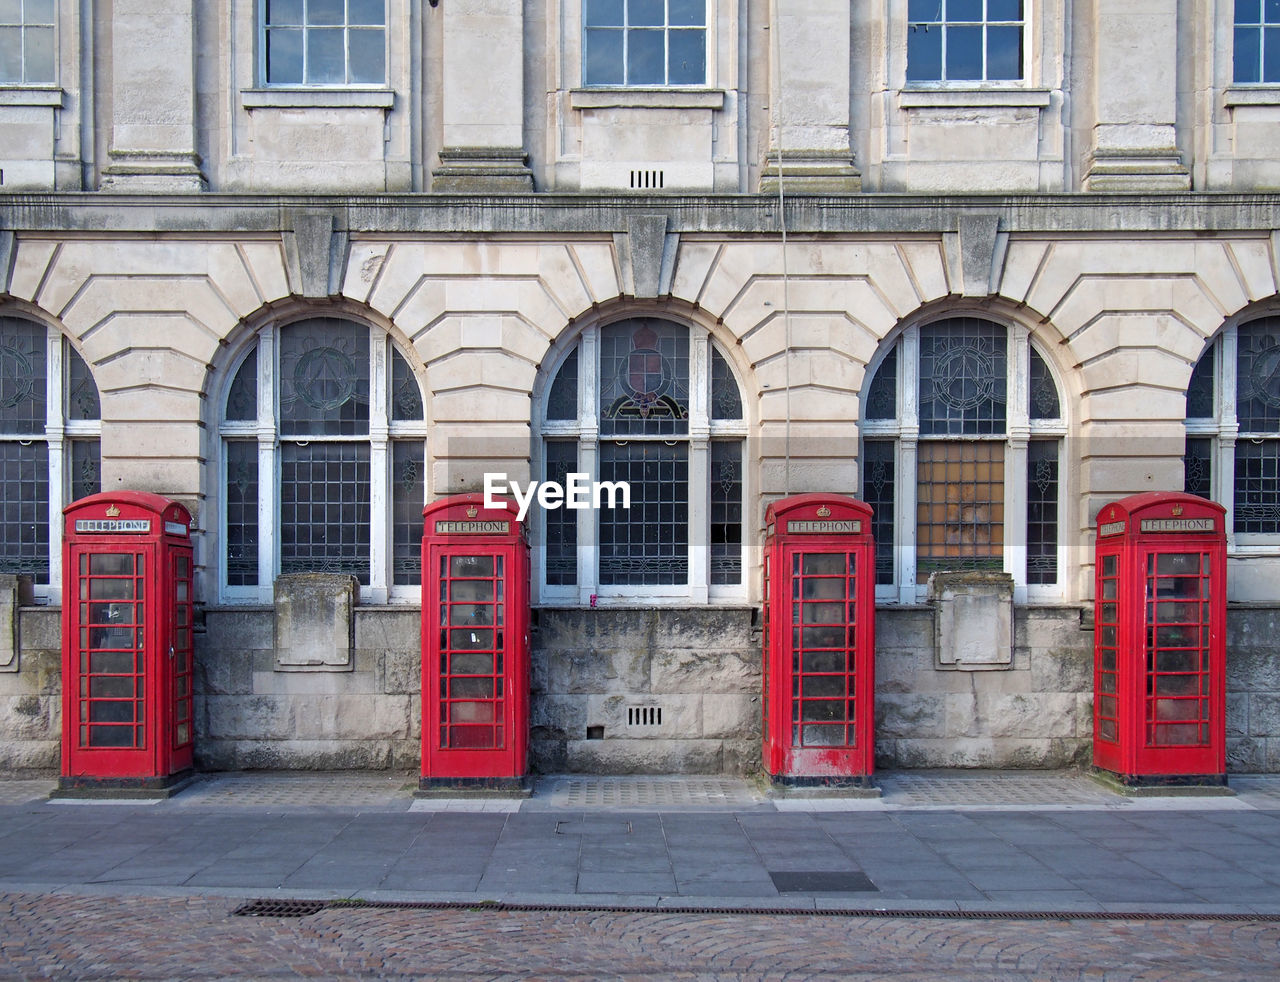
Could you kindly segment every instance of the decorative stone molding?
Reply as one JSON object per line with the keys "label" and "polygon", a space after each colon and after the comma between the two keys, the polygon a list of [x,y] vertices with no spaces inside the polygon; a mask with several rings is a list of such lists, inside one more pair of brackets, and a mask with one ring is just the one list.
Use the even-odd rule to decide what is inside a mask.
{"label": "decorative stone molding", "polygon": [[275,612],[274,639],[276,671],[349,671],[353,670],[354,632],[354,611],[359,595],[359,584],[355,577],[341,574],[307,573],[282,575],[275,580],[274,596]]}
{"label": "decorative stone molding", "polygon": [[968,671],[997,670],[1012,668],[1013,634],[1013,603],[1014,581],[1010,574],[1001,572],[966,571],[932,573],[928,582],[928,601],[934,608],[935,653],[938,668]]}
{"label": "decorative stone molding", "polygon": [[527,155],[522,148],[449,147],[439,150],[440,166],[432,172],[432,191],[444,193],[470,194],[532,192],[534,188],[532,172],[527,164]]}
{"label": "decorative stone molding", "polygon": [[1176,147],[1151,149],[1112,149],[1098,148],[1093,151],[1085,183],[1086,190],[1100,192],[1177,192],[1190,190],[1191,183],[1189,171]]}
{"label": "decorative stone molding", "polygon": [[844,150],[783,150],[780,165],[777,152],[769,153],[761,175],[760,188],[761,193],[777,193],[780,182],[784,187],[784,192],[805,193],[859,193],[862,189],[862,177],[855,165],[852,153]]}

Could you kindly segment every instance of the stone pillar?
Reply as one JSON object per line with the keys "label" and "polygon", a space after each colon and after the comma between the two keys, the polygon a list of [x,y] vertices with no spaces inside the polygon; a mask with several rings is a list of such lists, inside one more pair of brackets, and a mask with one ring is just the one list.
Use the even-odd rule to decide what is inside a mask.
{"label": "stone pillar", "polygon": [[1178,0],[1097,0],[1094,30],[1094,80],[1096,99],[1093,146],[1084,185],[1089,191],[1189,191],[1191,175],[1177,146],[1176,121],[1178,37]]}
{"label": "stone pillar", "polygon": [[770,95],[771,117],[770,148],[761,179],[761,191],[777,191],[779,179],[785,180],[787,189],[803,192],[860,192],[861,176],[854,164],[850,140],[850,114],[851,0],[811,0],[802,4],[774,0],[770,61],[772,73]]}
{"label": "stone pillar", "polygon": [[439,151],[440,167],[433,171],[432,190],[449,193],[495,193],[533,191],[533,182],[523,145],[523,5],[505,0],[448,0],[437,9],[443,17],[443,113],[443,148]]}
{"label": "stone pillar", "polygon": [[200,191],[205,185],[195,144],[195,0],[114,0],[111,10],[111,133],[108,163],[102,174],[103,190],[150,192]]}

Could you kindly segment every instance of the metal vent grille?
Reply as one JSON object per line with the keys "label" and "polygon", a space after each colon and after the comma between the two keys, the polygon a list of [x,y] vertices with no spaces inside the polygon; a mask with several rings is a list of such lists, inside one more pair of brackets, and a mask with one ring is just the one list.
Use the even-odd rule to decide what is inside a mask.
{"label": "metal vent grille", "polygon": [[259,899],[242,905],[231,912],[233,916],[275,917],[298,918],[314,915],[330,906],[330,902],[326,900],[281,900]]}
{"label": "metal vent grille", "polygon": [[633,706],[628,708],[628,726],[660,726],[662,722],[662,708],[657,706]]}
{"label": "metal vent grille", "polygon": [[646,170],[642,169],[632,169],[630,173],[630,187],[635,190],[657,190],[664,188],[664,172],[659,169]]}

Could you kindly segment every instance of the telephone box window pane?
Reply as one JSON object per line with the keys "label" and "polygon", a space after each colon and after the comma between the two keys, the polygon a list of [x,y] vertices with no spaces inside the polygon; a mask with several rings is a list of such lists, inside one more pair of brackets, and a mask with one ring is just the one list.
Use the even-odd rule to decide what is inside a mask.
{"label": "telephone box window pane", "polygon": [[1027,584],[1052,584],[1057,582],[1059,465],[1059,446],[1057,441],[1033,441],[1028,445],[1027,501]]}
{"label": "telephone box window pane", "polygon": [[280,330],[280,397],[281,433],[290,435],[343,436],[367,434],[369,426],[370,356],[368,328],[351,322],[330,318],[321,318],[286,326]]}
{"label": "telephone box window pane", "polygon": [[11,574],[32,576],[36,583],[43,585],[49,583],[49,525],[48,446],[42,442],[32,442],[25,446],[18,442],[0,442],[0,485],[5,489],[0,505],[0,571]]}
{"label": "telephone box window pane", "polygon": [[396,441],[392,446],[393,552],[393,585],[416,585],[421,583],[421,561],[422,513],[425,500],[425,450],[423,440]]}
{"label": "telephone box window pane", "polygon": [[1206,498],[1211,498],[1211,483],[1213,439],[1208,437],[1188,438],[1185,443],[1184,468],[1184,492]]}
{"label": "telephone box window pane", "polygon": [[710,534],[711,546],[711,584],[739,584],[742,579],[742,470],[743,440],[715,441],[711,444]]}
{"label": "telephone box window pane", "polygon": [[733,375],[725,358],[716,348],[711,347],[711,415],[713,420],[743,420],[743,410],[741,397],[737,382]]}
{"label": "telephone box window pane", "polygon": [[[546,576],[548,585],[575,585],[577,581],[577,525],[578,511],[565,508],[544,510],[546,525]],[[546,480],[564,486],[568,474],[577,471],[577,443],[567,441],[555,441],[546,444]]]}
{"label": "telephone box window pane", "polygon": [[876,583],[890,585],[894,582],[895,475],[896,460],[895,445],[892,441],[868,441],[864,444],[862,465],[863,483],[863,500],[873,508],[871,531],[875,542],[876,564]]}
{"label": "telephone box window pane", "polygon": [[576,420],[578,415],[578,367],[579,363],[578,350],[575,346],[562,364],[552,384],[548,398],[546,418],[550,420]]}
{"label": "telephone box window pane", "polygon": [[100,475],[100,441],[96,439],[76,439],[71,442],[71,472],[70,477],[71,499],[75,501],[92,494],[97,493],[101,490]]}
{"label": "telephone box window pane", "polygon": [[0,318],[0,434],[44,435],[46,423],[47,331],[42,325],[16,318]]}
{"label": "telephone box window pane", "polygon": [[1239,440],[1236,445],[1236,462],[1234,482],[1234,520],[1236,534],[1274,534],[1280,531],[1280,441],[1268,440],[1257,442]]}
{"label": "telephone box window pane", "polygon": [[95,420],[100,418],[100,400],[98,390],[86,363],[70,345],[64,345],[68,372],[68,383],[64,411],[68,420]]}
{"label": "telephone box window pane", "polygon": [[932,571],[999,570],[1003,567],[1004,492],[1003,488],[1004,444],[993,441],[921,441],[918,451],[917,524],[917,581],[924,584]]}
{"label": "telephone box window pane", "polygon": [[631,509],[599,509],[600,585],[682,585],[688,582],[688,445],[669,446],[664,442],[601,443],[600,445],[600,481],[627,481],[631,488]]}
{"label": "telephone box window pane", "polygon": [[689,377],[689,332],[687,328],[659,320],[637,319],[606,327],[600,331],[600,431],[602,435],[680,435],[688,433]]}
{"label": "telephone box window pane", "polygon": [[422,421],[425,417],[421,390],[408,362],[400,352],[392,348],[391,352],[392,368],[392,385],[390,395],[390,416],[393,421]]}
{"label": "telephone box window pane", "polygon": [[937,435],[985,435],[1004,434],[1006,425],[1006,360],[1007,330],[999,325],[971,318],[958,318],[923,327],[920,332],[919,381],[919,413],[921,433]]}
{"label": "telephone box window pane", "polygon": [[1216,416],[1214,382],[1215,348],[1211,348],[1195,365],[1188,385],[1186,414],[1189,419],[1211,419]]}
{"label": "telephone box window pane", "polygon": [[285,573],[328,572],[355,575],[363,585],[370,582],[370,451],[368,446],[331,443],[283,444],[281,448],[281,571]]}
{"label": "telephone box window pane", "polygon": [[226,524],[227,538],[226,555],[227,581],[229,586],[253,586],[258,584],[258,545],[259,535],[258,512],[259,483],[258,460],[258,446],[256,441],[234,441],[226,443]]}

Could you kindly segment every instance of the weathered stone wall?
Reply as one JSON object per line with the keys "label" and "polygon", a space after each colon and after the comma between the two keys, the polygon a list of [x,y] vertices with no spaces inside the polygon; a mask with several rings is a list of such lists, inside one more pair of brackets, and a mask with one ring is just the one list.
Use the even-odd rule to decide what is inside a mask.
{"label": "weathered stone wall", "polygon": [[[760,764],[760,638],[751,607],[684,609],[542,609],[533,635],[532,756],[536,771],[752,773]],[[411,607],[358,607],[352,671],[280,671],[276,667],[270,607],[208,609],[196,656],[197,765],[203,769],[274,768],[416,768],[419,762],[420,688],[419,611]],[[1016,607],[1013,660],[1006,670],[966,671],[940,667],[934,648],[933,609],[921,607],[881,607],[877,612],[877,767],[1061,767],[1087,764],[1091,758],[1092,634],[1081,607]],[[1227,721],[1228,769],[1236,773],[1280,771],[1280,608],[1244,605],[1229,610]],[[61,688],[59,610],[50,606],[20,609],[17,671],[0,673],[0,771],[58,768]],[[662,708],[660,724],[641,712],[628,719],[628,709]]]}

